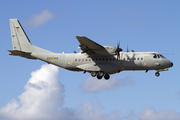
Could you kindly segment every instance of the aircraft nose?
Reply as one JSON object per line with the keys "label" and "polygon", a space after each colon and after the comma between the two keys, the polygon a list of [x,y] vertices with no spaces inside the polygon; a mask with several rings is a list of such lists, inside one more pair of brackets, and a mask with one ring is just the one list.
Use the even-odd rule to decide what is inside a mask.
{"label": "aircraft nose", "polygon": [[172,68],[173,64],[171,61],[171,66]]}

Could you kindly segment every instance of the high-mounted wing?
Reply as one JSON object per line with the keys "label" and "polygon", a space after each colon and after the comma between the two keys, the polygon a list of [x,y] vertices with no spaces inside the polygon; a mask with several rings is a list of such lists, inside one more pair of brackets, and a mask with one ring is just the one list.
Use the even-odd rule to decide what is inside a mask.
{"label": "high-mounted wing", "polygon": [[76,37],[80,43],[79,47],[80,47],[83,52],[90,53],[95,52],[92,50],[105,50],[105,48],[97,43],[91,40],[86,37],[82,36],[76,36]]}

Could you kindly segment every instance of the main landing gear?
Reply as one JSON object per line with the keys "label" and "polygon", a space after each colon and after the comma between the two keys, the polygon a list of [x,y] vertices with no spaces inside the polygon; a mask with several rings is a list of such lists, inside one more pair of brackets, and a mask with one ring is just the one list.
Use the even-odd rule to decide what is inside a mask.
{"label": "main landing gear", "polygon": [[97,79],[100,79],[98,80],[102,79],[103,75],[105,77],[103,78],[107,80],[111,77],[110,76],[109,74],[103,74],[105,73],[101,71],[97,72],[93,72],[95,71],[91,72],[91,76],[93,77],[97,76]]}

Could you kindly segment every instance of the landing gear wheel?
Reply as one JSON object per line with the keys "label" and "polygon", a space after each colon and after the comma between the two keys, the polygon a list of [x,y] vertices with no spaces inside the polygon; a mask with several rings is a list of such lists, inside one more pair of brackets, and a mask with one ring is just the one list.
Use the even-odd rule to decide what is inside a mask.
{"label": "landing gear wheel", "polygon": [[100,71],[99,73],[98,71],[98,75],[103,77],[104,73]]}
{"label": "landing gear wheel", "polygon": [[100,79],[98,80],[102,79],[103,76],[100,76],[98,73],[97,78],[98,79]]}
{"label": "landing gear wheel", "polygon": [[109,74],[105,74],[104,77],[107,81],[110,77],[110,75]]}
{"label": "landing gear wheel", "polygon": [[101,78],[105,75],[104,74],[103,72],[98,72],[97,78],[99,79],[103,79]]}
{"label": "landing gear wheel", "polygon": [[155,74],[158,78],[160,74],[161,73],[157,72]]}
{"label": "landing gear wheel", "polygon": [[91,76],[94,77],[98,74],[95,72],[91,72]]}

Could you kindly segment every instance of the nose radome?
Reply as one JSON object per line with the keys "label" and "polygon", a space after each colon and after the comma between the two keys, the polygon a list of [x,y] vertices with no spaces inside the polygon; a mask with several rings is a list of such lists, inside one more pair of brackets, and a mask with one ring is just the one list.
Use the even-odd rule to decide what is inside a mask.
{"label": "nose radome", "polygon": [[171,66],[172,68],[173,64],[171,61]]}

